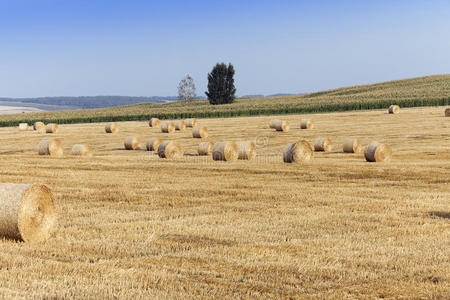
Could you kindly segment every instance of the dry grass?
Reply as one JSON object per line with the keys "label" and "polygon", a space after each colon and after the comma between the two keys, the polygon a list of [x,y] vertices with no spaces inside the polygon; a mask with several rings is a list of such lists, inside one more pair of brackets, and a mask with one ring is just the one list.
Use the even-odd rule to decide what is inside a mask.
{"label": "dry grass", "polygon": [[[96,156],[84,158],[69,156],[57,158],[36,155],[36,146],[43,137],[35,131],[18,132],[17,128],[0,128],[0,182],[47,184],[56,198],[59,217],[59,232],[45,244],[18,243],[10,240],[0,240],[0,296],[24,298],[205,298],[280,298],[309,296],[313,298],[448,298],[450,291],[450,208],[450,119],[443,116],[443,107],[416,109],[403,109],[400,115],[389,115],[386,110],[352,113],[318,114],[314,116],[315,129],[300,131],[300,120],[308,116],[282,116],[294,126],[288,133],[275,132],[266,126],[272,117],[229,119],[204,119],[201,123],[209,128],[210,139],[217,141],[255,140],[260,147],[253,161],[215,162],[209,157],[197,157],[198,140],[192,139],[190,130],[168,134],[161,133],[159,128],[149,128],[147,122],[128,122],[120,124],[121,131],[115,135],[104,135],[104,124],[61,125],[61,131],[51,136],[63,139],[66,154],[75,143],[91,144]],[[287,143],[298,141],[300,136],[311,143],[319,136],[328,136],[340,147],[336,152],[316,153],[313,163],[300,165],[282,163],[282,151]],[[123,150],[123,140],[130,135],[178,140],[185,150],[184,160],[162,160],[153,152]],[[391,145],[393,151],[392,163],[366,163],[363,154],[342,154],[342,143],[347,136],[359,137],[364,145],[374,140]]]}

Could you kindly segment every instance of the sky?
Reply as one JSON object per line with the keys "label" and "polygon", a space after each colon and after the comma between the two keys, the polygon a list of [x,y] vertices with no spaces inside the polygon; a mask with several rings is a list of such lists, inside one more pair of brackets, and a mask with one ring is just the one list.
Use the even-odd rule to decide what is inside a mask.
{"label": "sky", "polygon": [[207,74],[217,62],[233,63],[236,71],[235,80],[238,95],[286,93],[304,93],[340,87],[436,74],[450,73],[450,1],[383,0],[373,1],[299,1],[277,0],[180,1],[170,0],[163,1],[63,0],[0,0],[0,97],[86,96],[103,95],[148,96],[176,96],[179,81],[188,73],[192,76],[197,87],[197,95],[204,95],[207,84]]}

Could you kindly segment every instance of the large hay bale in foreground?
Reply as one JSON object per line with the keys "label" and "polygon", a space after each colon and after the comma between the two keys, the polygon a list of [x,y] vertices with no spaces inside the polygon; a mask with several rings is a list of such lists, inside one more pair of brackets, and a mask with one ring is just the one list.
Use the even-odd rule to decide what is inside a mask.
{"label": "large hay bale in foreground", "polygon": [[234,142],[218,142],[214,144],[212,151],[212,156],[213,160],[228,161],[233,161],[237,160],[239,156],[238,147],[236,143]]}
{"label": "large hay bale in foreground", "polygon": [[182,158],[184,154],[184,151],[182,147],[178,142],[174,141],[164,141],[159,145],[158,150],[158,155],[160,158],[175,159]]}
{"label": "large hay bale in foreground", "polygon": [[43,185],[0,183],[0,236],[13,239],[21,240],[27,242],[41,242],[47,240],[55,231],[57,224],[57,215],[55,205],[55,201],[49,188]]}
{"label": "large hay bale in foreground", "polygon": [[270,128],[276,129],[276,131],[288,132],[290,128],[289,124],[287,121],[277,120],[271,120],[269,124],[272,127]]}
{"label": "large hay bale in foreground", "polygon": [[303,140],[295,143],[289,144],[286,146],[283,152],[283,161],[286,163],[304,163],[308,162],[313,159],[313,149],[307,141]]}
{"label": "large hay bale in foreground", "polygon": [[180,131],[182,131],[186,129],[186,126],[184,120],[177,120],[179,121],[175,121],[175,130]]}
{"label": "large hay bale in foreground", "polygon": [[312,129],[314,126],[313,122],[311,121],[313,120],[307,119],[303,119],[301,122],[301,129]]}
{"label": "large hay bale in foreground", "polygon": [[91,157],[93,156],[92,149],[90,146],[83,144],[75,144],[72,148],[72,155],[77,156],[82,156]]}
{"label": "large hay bale in foreground", "polygon": [[139,148],[140,144],[140,140],[137,138],[133,136],[129,136],[125,139],[124,144],[124,146],[126,150],[135,150]]}
{"label": "large hay bale in foreground", "polygon": [[33,125],[33,130],[38,131],[43,130],[45,128],[45,124],[42,122],[35,122]]}
{"label": "large hay bale in foreground", "polygon": [[173,122],[169,121],[165,122],[161,125],[161,132],[166,133],[174,133],[175,131],[175,124]]}
{"label": "large hay bale in foreground", "polygon": [[200,138],[204,139],[208,137],[208,131],[206,127],[202,126],[203,127],[195,127],[192,132],[193,138]]}
{"label": "large hay bale in foreground", "polygon": [[107,124],[106,124],[105,128],[105,132],[108,133],[116,133],[120,130],[119,129],[116,123],[112,122]]}
{"label": "large hay bale in foreground", "polygon": [[159,146],[162,142],[164,140],[157,138],[150,138],[152,139],[148,140],[146,147],[147,151],[157,151]]}
{"label": "large hay bale in foreground", "polygon": [[160,121],[158,118],[151,118],[149,122],[149,126],[152,127],[159,127],[161,122]]}
{"label": "large hay bale in foreground", "polygon": [[211,142],[201,142],[198,147],[198,154],[201,156],[203,156],[211,154],[213,146],[213,143]]}
{"label": "large hay bale in foreground", "polygon": [[49,140],[41,140],[38,146],[38,151],[39,155],[47,155],[59,157],[63,155],[63,149],[62,142],[58,139],[53,139]]}
{"label": "large hay bale in foreground", "polygon": [[389,114],[398,114],[400,111],[400,106],[396,105],[391,105],[388,110]]}
{"label": "large hay bale in foreground", "polygon": [[191,119],[186,119],[185,122],[186,127],[188,127],[193,128],[197,126],[197,120],[194,118],[189,118]]}
{"label": "large hay bale in foreground", "polygon": [[391,160],[392,155],[392,151],[390,147],[390,146],[377,142],[373,142],[369,145],[368,145],[365,151],[365,157],[368,162],[387,162]]}
{"label": "large hay bale in foreground", "polygon": [[450,108],[446,108],[445,111],[445,115],[446,117],[450,117]]}
{"label": "large hay bale in foreground", "polygon": [[256,155],[256,145],[254,142],[250,141],[240,141],[236,142],[236,143],[238,147],[238,159],[243,160],[249,160],[253,159]]}
{"label": "large hay bale in foreground", "polygon": [[314,151],[323,152],[330,152],[332,149],[332,143],[331,139],[327,138],[319,138],[315,140],[314,145]]}
{"label": "large hay bale in foreground", "polygon": [[58,126],[59,128],[58,124],[52,123],[50,123],[46,125],[46,133],[56,133],[58,130]]}
{"label": "large hay bale in foreground", "polygon": [[29,126],[28,123],[20,123],[19,125],[19,129],[20,131],[24,131],[28,130]]}
{"label": "large hay bale in foreground", "polygon": [[343,148],[343,152],[348,153],[359,153],[362,149],[360,141],[358,138],[349,138],[344,140]]}

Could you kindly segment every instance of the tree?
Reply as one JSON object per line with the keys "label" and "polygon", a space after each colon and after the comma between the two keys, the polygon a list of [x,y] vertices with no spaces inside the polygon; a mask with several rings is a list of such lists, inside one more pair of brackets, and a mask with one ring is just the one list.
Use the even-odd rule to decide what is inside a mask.
{"label": "tree", "polygon": [[186,77],[181,80],[178,86],[178,96],[180,100],[183,100],[188,103],[192,101],[196,96],[196,90],[194,82],[192,76],[191,78],[189,74]]}
{"label": "tree", "polygon": [[236,89],[234,85],[234,77],[235,71],[233,65],[229,64],[227,68],[226,63],[217,63],[210,73],[208,73],[208,92],[205,92],[209,100],[210,104],[216,105],[219,104],[226,104],[234,102]]}

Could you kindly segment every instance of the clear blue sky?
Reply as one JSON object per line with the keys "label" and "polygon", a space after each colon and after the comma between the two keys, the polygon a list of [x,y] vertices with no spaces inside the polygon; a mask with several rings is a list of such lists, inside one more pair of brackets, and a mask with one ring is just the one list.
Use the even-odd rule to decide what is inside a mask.
{"label": "clear blue sky", "polygon": [[257,0],[187,1],[39,0],[0,0],[0,97],[74,96],[87,95],[128,95],[133,96],[176,95],[178,83],[187,72],[195,79],[198,94],[204,95],[208,73],[216,62],[231,62],[235,65],[237,94],[299,93],[352,85],[434,74],[450,73],[450,2],[446,1],[362,1],[275,1]]}

